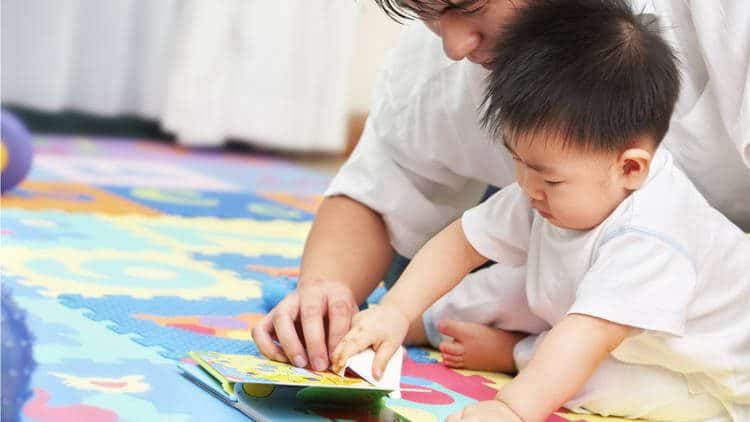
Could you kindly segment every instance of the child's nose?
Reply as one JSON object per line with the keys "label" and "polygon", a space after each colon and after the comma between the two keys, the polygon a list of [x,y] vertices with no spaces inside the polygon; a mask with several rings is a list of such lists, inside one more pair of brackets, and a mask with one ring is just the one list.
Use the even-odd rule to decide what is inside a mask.
{"label": "child's nose", "polygon": [[541,184],[534,180],[534,176],[527,174],[528,172],[524,170],[518,174],[518,182],[523,190],[531,200],[542,201],[547,197],[541,187]]}
{"label": "child's nose", "polygon": [[543,190],[538,189],[532,189],[528,191],[527,192],[528,196],[533,200],[537,201],[541,201],[545,200],[546,197]]}

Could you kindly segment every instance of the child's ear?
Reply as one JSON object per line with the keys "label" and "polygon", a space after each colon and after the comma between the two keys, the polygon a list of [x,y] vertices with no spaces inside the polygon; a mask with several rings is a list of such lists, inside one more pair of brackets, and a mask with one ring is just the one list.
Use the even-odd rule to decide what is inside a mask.
{"label": "child's ear", "polygon": [[647,178],[652,157],[652,153],[645,149],[636,147],[628,149],[621,153],[618,159],[617,168],[623,187],[628,190],[636,190],[641,187]]}

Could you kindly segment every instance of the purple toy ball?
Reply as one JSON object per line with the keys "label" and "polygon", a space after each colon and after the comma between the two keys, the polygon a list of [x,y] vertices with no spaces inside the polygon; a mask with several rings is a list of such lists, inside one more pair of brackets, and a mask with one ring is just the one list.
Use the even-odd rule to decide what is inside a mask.
{"label": "purple toy ball", "polygon": [[32,149],[31,136],[21,121],[12,114],[2,109],[0,121],[1,130],[0,163],[1,172],[0,177],[1,192],[4,193],[19,184],[25,177],[29,171],[31,166],[33,153]]}

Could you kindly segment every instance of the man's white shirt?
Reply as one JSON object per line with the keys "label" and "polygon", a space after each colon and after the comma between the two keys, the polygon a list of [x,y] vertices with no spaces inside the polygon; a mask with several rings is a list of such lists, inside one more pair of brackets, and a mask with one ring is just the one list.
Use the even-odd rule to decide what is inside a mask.
{"label": "man's white shirt", "polygon": [[[444,56],[440,40],[420,23],[415,21],[404,33],[398,47],[390,55],[375,87],[375,96],[365,130],[355,151],[331,183],[326,195],[347,195],[383,215],[393,247],[401,254],[411,258],[428,239],[478,201],[488,183],[501,187],[514,183],[513,162],[499,141],[490,139],[478,123],[488,70],[465,60],[455,63]],[[750,2],[729,0],[708,2],[675,0],[662,1],[640,0],[644,11],[658,15],[666,38],[678,51],[681,62],[683,88],[669,132],[663,144],[674,156],[677,166],[683,169],[710,203],[746,230],[750,230],[750,39]]]}

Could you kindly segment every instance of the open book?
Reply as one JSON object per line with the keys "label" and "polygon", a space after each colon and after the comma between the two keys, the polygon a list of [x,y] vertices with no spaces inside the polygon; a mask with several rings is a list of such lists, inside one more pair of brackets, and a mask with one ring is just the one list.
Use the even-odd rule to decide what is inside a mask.
{"label": "open book", "polygon": [[373,379],[371,371],[374,352],[370,349],[350,358],[341,374],[314,371],[252,355],[235,355],[210,352],[190,352],[190,356],[196,364],[185,362],[179,364],[185,377],[255,420],[292,421],[316,421],[336,419],[371,420],[406,420],[384,405],[384,396],[399,397],[399,384],[404,348],[400,348],[389,362],[380,381]]}

